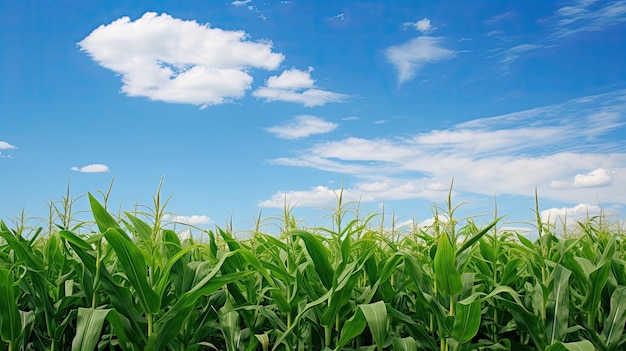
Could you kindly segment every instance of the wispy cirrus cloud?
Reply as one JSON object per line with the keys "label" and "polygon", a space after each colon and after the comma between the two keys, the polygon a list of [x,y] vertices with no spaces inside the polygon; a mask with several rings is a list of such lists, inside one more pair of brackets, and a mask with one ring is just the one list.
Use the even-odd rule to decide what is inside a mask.
{"label": "wispy cirrus cloud", "polygon": [[337,123],[329,122],[319,117],[308,115],[300,115],[283,124],[270,127],[265,130],[272,134],[273,134],[279,138],[286,139],[292,139],[292,140],[304,138],[312,135],[329,133],[336,129],[339,125]]}
{"label": "wispy cirrus cloud", "polygon": [[529,52],[544,48],[545,46],[534,44],[520,44],[505,50],[498,55],[501,57],[500,62],[502,63],[505,70],[509,68],[511,64],[512,64],[516,61],[522,56]]}
{"label": "wispy cirrus cloud", "polygon": [[492,17],[485,21],[486,24],[490,24],[490,25],[501,21],[511,17],[515,14],[514,13],[513,11],[506,11],[508,12],[501,13]]}
{"label": "wispy cirrus cloud", "polygon": [[626,22],[626,1],[621,0],[617,1],[577,0],[570,4],[562,7],[557,10],[554,17],[554,31],[552,35],[553,38],[560,38],[569,36],[583,32],[600,31],[612,26]]}
{"label": "wispy cirrus cloud", "polygon": [[347,99],[347,95],[331,92],[317,88],[311,74],[313,67],[310,67],[305,71],[294,68],[283,71],[280,75],[267,78],[265,86],[259,88],[253,92],[253,96],[269,102],[274,101],[282,101],[302,104],[307,107],[321,106],[333,102],[341,102]]}
{"label": "wispy cirrus cloud", "polygon": [[284,55],[272,51],[272,43],[268,41],[251,41],[245,32],[224,30],[194,21],[181,20],[164,13],[160,15],[149,12],[133,22],[129,17],[122,17],[106,25],[102,25],[77,44],[99,64],[119,74],[122,78],[122,91],[129,96],[145,97],[151,100],[198,105],[204,107],[223,103],[243,97],[246,91],[250,89],[253,79],[248,70],[252,69],[275,70],[284,59]]}
{"label": "wispy cirrus cloud", "polygon": [[[610,93],[571,100],[563,103],[493,117],[471,120],[446,129],[418,133],[412,136],[400,136],[393,138],[369,138],[351,137],[319,143],[308,149],[302,150],[295,156],[270,160],[275,164],[310,168],[353,176],[359,181],[344,187],[348,197],[369,201],[418,198],[440,201],[447,192],[450,179],[455,178],[455,191],[470,194],[490,195],[501,194],[532,196],[537,186],[542,196],[562,201],[596,201],[599,197],[603,201],[624,203],[622,194],[626,192],[626,155],[624,143],[604,142],[604,136],[613,133],[622,133],[626,117],[626,89]],[[281,206],[285,198],[294,198],[301,204],[327,202],[332,204],[331,194],[339,189],[315,186],[308,190],[282,190],[259,204],[266,206]]]}
{"label": "wispy cirrus cloud", "polygon": [[100,173],[109,172],[110,170],[108,166],[104,164],[90,164],[81,167],[77,167],[75,166],[70,169],[73,171],[83,173]]}
{"label": "wispy cirrus cloud", "polygon": [[398,73],[398,81],[401,84],[414,78],[417,74],[425,65],[452,58],[456,53],[452,50],[448,49],[444,47],[444,39],[439,37],[424,36],[413,39],[403,44],[392,46],[386,49],[385,54],[388,61],[394,65]]}

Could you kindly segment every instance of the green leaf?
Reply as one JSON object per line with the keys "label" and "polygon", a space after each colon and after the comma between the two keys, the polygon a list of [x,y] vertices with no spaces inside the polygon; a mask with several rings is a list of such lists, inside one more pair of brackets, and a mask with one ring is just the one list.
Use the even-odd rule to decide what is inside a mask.
{"label": "green leaf", "polygon": [[357,308],[353,316],[345,322],[341,331],[341,335],[339,341],[335,350],[339,350],[343,349],[346,344],[359,335],[363,333],[367,324],[365,317],[361,309]]}
{"label": "green leaf", "polygon": [[470,247],[495,226],[500,219],[501,218],[497,218],[481,230],[479,233],[473,234],[471,238],[463,243],[456,251],[456,255],[458,255]]}
{"label": "green leaf", "polygon": [[126,216],[130,221],[135,231],[138,235],[143,241],[147,241],[151,240],[152,234],[152,228],[146,223],[140,219],[128,212],[124,212]]}
{"label": "green leaf", "polygon": [[140,304],[146,313],[158,313],[160,309],[160,300],[158,295],[150,286],[147,280],[147,275],[146,264],[141,251],[126,235],[122,234],[120,229],[112,228],[105,231],[104,236],[108,242],[113,248],[121,265],[122,270],[126,273],[127,278],[135,290]]}
{"label": "green leaf", "polygon": [[434,260],[434,269],[436,277],[437,288],[440,293],[445,296],[455,295],[461,293],[463,285],[461,276],[456,269],[456,260],[454,248],[453,248],[447,235],[445,233],[440,236]]}
{"label": "green leaf", "polygon": [[9,270],[0,267],[0,336],[3,342],[15,342],[18,338],[22,329],[20,314],[18,308],[18,300],[15,291],[11,274]]}
{"label": "green leaf", "polygon": [[569,305],[570,301],[569,294],[569,278],[572,272],[559,264],[556,268],[553,274],[553,284],[548,301],[547,308],[548,312],[551,312],[551,317],[548,325],[548,331],[549,343],[551,344],[557,341],[564,341],[567,333],[569,314]]}
{"label": "green leaf", "polygon": [[111,309],[78,308],[78,313],[76,334],[72,342],[72,351],[93,351],[97,345],[97,344],[100,339],[101,332],[104,321]]}
{"label": "green leaf", "polygon": [[623,338],[624,330],[626,322],[626,286],[618,286],[610,297],[610,311],[608,316],[604,323],[604,327],[601,334],[607,341],[607,348],[610,350],[616,350],[621,345]]}
{"label": "green leaf", "polygon": [[103,233],[110,228],[119,228],[119,224],[117,222],[106,210],[89,192],[88,195],[91,209],[95,220],[100,232]]}
{"label": "green leaf", "polygon": [[312,261],[314,268],[322,283],[326,289],[331,289],[333,285],[334,270],[331,265],[329,260],[330,254],[328,250],[318,238],[311,233],[301,230],[292,230],[289,234],[300,237],[304,241],[306,249]]}
{"label": "green leaf", "polygon": [[411,337],[407,337],[403,338],[393,337],[392,342],[393,350],[406,351],[417,351],[417,343],[415,339]]}
{"label": "green leaf", "polygon": [[481,305],[480,301],[476,301],[468,305],[462,304],[457,304],[457,308],[452,331],[452,337],[460,343],[466,343],[476,336],[481,322]]}
{"label": "green leaf", "polygon": [[382,350],[387,333],[387,312],[385,304],[382,300],[374,303],[359,305],[359,307],[363,313],[373,338],[376,344],[378,351]]}
{"label": "green leaf", "polygon": [[591,342],[587,340],[572,342],[565,343],[557,342],[547,347],[544,351],[595,351],[595,348]]}

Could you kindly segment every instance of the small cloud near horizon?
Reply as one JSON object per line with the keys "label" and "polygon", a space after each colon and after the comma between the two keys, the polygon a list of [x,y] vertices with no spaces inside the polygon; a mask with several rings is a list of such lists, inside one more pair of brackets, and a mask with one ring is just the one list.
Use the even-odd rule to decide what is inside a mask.
{"label": "small cloud near horizon", "polygon": [[108,166],[103,164],[90,164],[85,166],[79,167],[74,166],[70,169],[73,171],[84,173],[100,173],[109,172],[110,170]]}
{"label": "small cloud near horizon", "polygon": [[586,174],[576,174],[573,181],[565,180],[556,180],[551,182],[549,187],[556,189],[587,188],[594,187],[602,187],[611,185],[613,182],[613,175],[611,171],[604,168],[598,168]]}

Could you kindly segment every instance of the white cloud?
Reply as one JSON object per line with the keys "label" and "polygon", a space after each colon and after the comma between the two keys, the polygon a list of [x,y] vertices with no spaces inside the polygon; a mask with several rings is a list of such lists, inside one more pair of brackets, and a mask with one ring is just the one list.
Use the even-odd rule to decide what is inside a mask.
{"label": "white cloud", "polygon": [[179,215],[167,220],[171,220],[173,222],[177,222],[192,225],[197,225],[208,224],[212,223],[212,221],[208,216],[204,215],[200,215],[182,216]]}
{"label": "white cloud", "polygon": [[329,18],[331,20],[335,20],[344,21],[345,17],[345,14],[344,13],[340,13],[336,15]]}
{"label": "white cloud", "polygon": [[[287,204],[291,206],[304,207],[315,207],[332,205],[336,203],[341,189],[331,189],[325,186],[318,186],[309,190],[301,191],[280,191],[273,195],[270,199],[258,202],[258,206],[263,207],[269,207],[280,208]],[[354,194],[348,190],[343,190],[343,201],[355,201],[359,200],[358,194]]]}
{"label": "white cloud", "polygon": [[108,172],[110,171],[109,167],[103,164],[90,164],[85,166],[79,167],[72,167],[71,170],[74,171],[84,173],[97,173]]}
{"label": "white cloud", "polygon": [[269,132],[280,138],[287,139],[298,139],[307,137],[311,135],[328,133],[334,130],[338,127],[338,124],[326,121],[321,118],[309,115],[302,115],[294,117],[294,119],[284,124],[270,127],[266,129]]}
{"label": "white cloud", "polygon": [[503,63],[505,68],[507,68],[513,63],[519,59],[522,55],[534,50],[540,49],[545,47],[539,45],[533,44],[521,44],[506,50],[500,54],[501,58],[500,62]]}
{"label": "white cloud", "polygon": [[347,97],[346,95],[330,92],[316,88],[315,81],[311,78],[312,66],[305,71],[299,70],[294,68],[283,71],[279,76],[272,76],[266,80],[266,85],[254,91],[253,96],[264,99],[267,101],[282,101],[300,103],[307,107],[320,106],[330,102],[343,102]]}
{"label": "white cloud", "polygon": [[427,34],[435,30],[436,28],[432,26],[431,22],[429,18],[422,18],[424,19],[414,22],[406,22],[402,25],[406,28],[407,27],[413,27],[424,34]]}
{"label": "white cloud", "polygon": [[509,11],[504,13],[496,15],[492,17],[485,22],[488,24],[493,24],[497,22],[499,22],[510,17],[514,15],[515,14],[511,11]]}
{"label": "white cloud", "polygon": [[554,30],[552,39],[565,37],[584,32],[600,31],[613,26],[626,22],[626,1],[609,1],[587,0],[577,0],[570,4],[562,7],[557,10],[554,17]]}
{"label": "white cloud", "polygon": [[582,188],[593,187],[602,187],[611,185],[613,182],[613,172],[603,168],[598,168],[586,174],[575,174],[573,181],[553,181],[550,183],[550,187],[557,189]]}
{"label": "white cloud", "polygon": [[[605,94],[572,100],[559,104],[493,117],[476,119],[445,129],[418,133],[410,137],[368,138],[352,137],[321,142],[299,152],[293,157],[282,157],[270,161],[275,164],[303,167],[355,176],[359,182],[345,185],[345,189],[356,198],[358,194],[368,201],[419,198],[440,201],[446,197],[451,178],[455,179],[454,190],[462,193],[492,196],[502,194],[533,196],[536,186],[542,197],[567,202],[579,201],[590,202],[597,201],[623,203],[626,190],[626,153],[620,143],[626,112],[626,89]],[[316,187],[310,190],[278,192],[272,199],[281,200],[285,195],[297,197],[304,205],[309,198],[320,201],[320,196],[327,189]],[[570,188],[554,182],[555,179],[569,179]],[[602,114],[612,117],[608,120],[597,118]],[[580,168],[593,171],[580,174]],[[610,143],[611,137],[618,141]]]}
{"label": "white cloud", "polygon": [[107,25],[102,25],[77,44],[102,66],[115,72],[122,77],[122,91],[129,96],[144,97],[155,100],[173,103],[184,103],[205,106],[219,104],[242,97],[250,87],[253,79],[248,70],[255,68],[269,70],[276,69],[284,59],[283,54],[272,52],[272,44],[266,41],[260,42],[252,42],[244,31],[231,31],[213,28],[208,25],[174,18],[169,15],[149,12],[132,22],[129,17],[122,17]]}
{"label": "white cloud", "polygon": [[313,88],[315,83],[310,74],[314,70],[310,66],[306,71],[302,71],[294,68],[287,70],[283,71],[280,76],[272,76],[267,80],[266,85],[268,88],[285,89],[296,89]]}
{"label": "white cloud", "polygon": [[252,1],[250,0],[236,0],[231,2],[231,4],[234,6],[244,6],[250,3]]}
{"label": "white cloud", "polygon": [[540,216],[543,222],[548,223],[553,223],[572,222],[590,217],[601,215],[603,211],[600,206],[591,204],[582,204],[582,203],[572,207],[550,208],[540,212]]}
{"label": "white cloud", "polygon": [[4,141],[0,141],[0,150],[3,150],[16,149],[16,146],[13,145],[9,143]]}
{"label": "white cloud", "polygon": [[452,58],[455,52],[441,46],[443,41],[441,38],[424,36],[415,38],[408,42],[400,45],[387,48],[385,53],[388,60],[394,65],[398,72],[398,77],[399,83],[403,83],[415,77],[417,73],[424,65]]}

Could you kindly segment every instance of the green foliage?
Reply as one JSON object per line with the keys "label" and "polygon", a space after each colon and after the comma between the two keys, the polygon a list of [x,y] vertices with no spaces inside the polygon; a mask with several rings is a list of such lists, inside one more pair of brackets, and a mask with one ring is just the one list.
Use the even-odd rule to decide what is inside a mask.
{"label": "green foliage", "polygon": [[342,194],[338,194],[338,207],[332,211],[332,228],[302,229],[286,207],[279,236],[262,232],[260,216],[248,240],[237,239],[231,229],[203,230],[206,243],[182,238],[163,220],[165,211],[157,194],[153,209],[112,214],[106,209],[107,192],[102,203],[88,193],[93,221],[83,223],[73,218],[69,191],[61,206],[52,205],[48,229],[27,227],[23,217],[13,230],[0,220],[0,350],[355,350],[543,350],[623,350],[626,345],[626,250],[624,230],[601,217],[591,218],[561,233],[537,217],[538,239],[498,229],[500,218],[480,227],[471,218],[457,219],[449,198],[446,209],[435,208],[436,222],[431,226],[406,229],[370,226],[374,215],[361,217],[358,208],[342,202]]}

